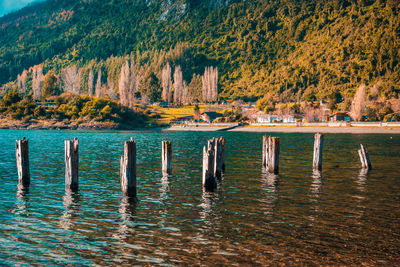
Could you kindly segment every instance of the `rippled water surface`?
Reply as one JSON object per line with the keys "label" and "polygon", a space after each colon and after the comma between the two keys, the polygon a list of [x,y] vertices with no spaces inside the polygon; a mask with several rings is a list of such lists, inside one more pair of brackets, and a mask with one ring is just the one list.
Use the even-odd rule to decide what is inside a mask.
{"label": "rippled water surface", "polygon": [[[273,134],[281,137],[280,175],[264,175],[261,166],[262,133],[252,133],[154,132],[13,131],[2,130],[0,136],[0,265],[97,265],[120,265],[133,263],[141,265],[261,265],[282,263],[291,264],[359,264],[394,265],[400,263],[400,135],[366,135],[326,134],[322,175],[311,171],[313,134]],[[201,182],[202,147],[210,137],[224,135],[227,140],[227,172],[214,193],[203,192]],[[132,136],[137,140],[138,190],[138,202],[129,202],[121,196],[119,181],[119,158],[122,153],[123,142]],[[64,140],[74,138],[80,139],[80,185],[78,194],[66,193],[64,187]],[[15,139],[29,138],[32,180],[29,191],[19,189],[15,161]],[[163,178],[161,171],[161,140],[171,140],[173,148],[173,175]],[[368,173],[363,172],[356,153],[359,143],[363,143],[369,151],[373,169]]]}

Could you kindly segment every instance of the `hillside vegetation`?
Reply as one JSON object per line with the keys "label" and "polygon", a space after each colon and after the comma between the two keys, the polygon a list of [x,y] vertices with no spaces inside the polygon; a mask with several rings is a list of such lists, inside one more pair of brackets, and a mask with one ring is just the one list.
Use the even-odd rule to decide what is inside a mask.
{"label": "hillside vegetation", "polygon": [[3,90],[17,86],[17,77],[25,71],[26,81],[22,89],[32,95],[32,79],[33,67],[41,64],[44,74],[53,71],[60,92],[64,91],[61,76],[62,70],[75,65],[79,68],[80,93],[87,93],[91,87],[88,83],[90,71],[94,72],[94,82],[101,70],[101,84],[111,97],[118,98],[118,89],[121,67],[126,61],[133,62],[137,85],[135,96],[141,99],[144,95],[153,101],[160,100],[162,88],[162,68],[168,63],[174,68],[179,65],[192,98],[201,102],[201,80],[205,67],[212,66],[219,68],[218,98],[230,101],[237,99],[257,99],[265,96],[272,101],[287,102],[324,99],[338,91],[344,99],[350,99],[361,84],[366,84],[368,93],[373,86],[382,99],[398,98],[400,87],[399,55],[400,51],[400,1],[370,0],[353,1],[349,0],[297,0],[243,1],[193,0],[157,1],[125,0],[51,0],[24,9],[0,19],[0,84],[4,84]]}

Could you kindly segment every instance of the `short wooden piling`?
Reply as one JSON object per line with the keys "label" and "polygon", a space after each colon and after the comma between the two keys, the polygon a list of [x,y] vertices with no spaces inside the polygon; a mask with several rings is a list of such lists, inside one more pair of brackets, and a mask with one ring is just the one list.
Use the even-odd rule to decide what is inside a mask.
{"label": "short wooden piling", "polygon": [[264,136],[263,139],[263,157],[262,161],[263,166],[267,172],[277,174],[279,173],[279,166],[280,144],[280,137],[276,137]]}
{"label": "short wooden piling", "polygon": [[74,138],[74,140],[65,140],[65,185],[67,190],[72,190],[74,191],[78,189],[78,185],[79,183],[78,179],[79,165],[79,142],[77,138]]}
{"label": "short wooden piling", "polygon": [[23,186],[29,186],[30,182],[30,178],[29,157],[29,150],[28,141],[25,137],[21,140],[16,140],[16,160],[18,175],[19,180],[19,184]]}
{"label": "short wooden piling", "polygon": [[324,138],[323,134],[319,133],[316,133],[315,136],[314,146],[313,163],[313,170],[317,170],[321,171],[322,169],[323,150],[323,146]]}
{"label": "short wooden piling", "polygon": [[120,163],[120,175],[122,192],[125,196],[132,197],[136,197],[136,142],[131,138],[130,140],[125,142],[124,147],[124,154],[121,158]]}
{"label": "short wooden piling", "polygon": [[370,170],[372,167],[370,160],[369,155],[367,151],[361,143],[360,146],[360,150],[359,148],[358,152],[360,159],[362,167],[362,169]]}
{"label": "short wooden piling", "polygon": [[164,173],[171,174],[172,170],[172,146],[171,141],[162,141],[162,172]]}
{"label": "short wooden piling", "polygon": [[207,190],[213,190],[216,186],[217,185],[216,181],[214,164],[215,164],[215,144],[216,142],[214,137],[213,139],[209,140],[208,143],[207,148],[203,146],[203,164],[202,181],[203,187]]}

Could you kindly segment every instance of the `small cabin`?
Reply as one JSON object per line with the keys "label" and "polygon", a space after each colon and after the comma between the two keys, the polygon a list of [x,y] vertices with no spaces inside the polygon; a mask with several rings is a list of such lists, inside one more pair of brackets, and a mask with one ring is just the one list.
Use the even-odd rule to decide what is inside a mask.
{"label": "small cabin", "polygon": [[336,122],[337,121],[341,121],[350,122],[355,120],[350,116],[348,112],[338,112],[330,116],[330,121]]}

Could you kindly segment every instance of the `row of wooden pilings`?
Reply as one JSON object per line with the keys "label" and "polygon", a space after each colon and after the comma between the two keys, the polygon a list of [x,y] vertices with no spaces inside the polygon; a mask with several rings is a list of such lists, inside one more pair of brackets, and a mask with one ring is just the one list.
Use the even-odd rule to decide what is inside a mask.
{"label": "row of wooden pilings", "polygon": [[[279,174],[279,165],[280,143],[280,137],[263,136],[263,157],[262,162],[265,170],[270,173]],[[324,135],[320,133],[316,133],[314,141],[313,166],[313,170],[318,171],[322,170],[323,149],[324,139]],[[372,168],[368,153],[362,144],[360,144],[360,148],[358,152],[363,170],[364,169],[368,170]]]}
{"label": "row of wooden pilings", "polygon": [[[207,190],[213,190],[217,185],[218,180],[220,180],[225,172],[225,162],[226,140],[224,137],[208,139],[208,145],[203,147],[203,162],[202,181],[203,187]],[[120,160],[120,176],[122,193],[129,197],[136,197],[136,142],[132,138],[124,143],[124,153]],[[77,191],[79,183],[79,142],[76,137],[74,140],[65,140],[65,185],[67,190]],[[280,137],[263,136],[262,166],[269,173],[279,174]],[[23,140],[16,140],[16,158],[19,181],[19,184],[25,187],[29,186],[30,182],[29,151],[28,141],[24,136]],[[315,134],[313,161],[313,169],[319,171],[322,169],[322,163],[324,136],[319,133]],[[165,174],[171,174],[172,170],[172,145],[171,141],[162,141],[162,172]],[[372,168],[368,153],[362,144],[358,152],[363,170]]]}

